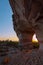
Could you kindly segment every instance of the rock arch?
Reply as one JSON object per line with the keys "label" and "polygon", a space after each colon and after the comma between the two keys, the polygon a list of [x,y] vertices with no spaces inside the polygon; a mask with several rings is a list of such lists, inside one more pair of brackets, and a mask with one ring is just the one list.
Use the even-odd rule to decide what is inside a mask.
{"label": "rock arch", "polygon": [[[43,27],[42,23],[43,25],[43,22],[41,22],[39,21],[42,21],[43,18],[43,14],[42,16],[43,12],[43,0],[9,0],[13,13],[12,17],[13,21],[14,30],[16,31],[17,35],[19,38],[20,43],[24,46],[28,44],[30,47],[31,48],[32,47],[32,43],[28,43],[31,42],[33,34],[36,32],[36,34],[40,31],[40,27],[42,25],[41,29]],[[41,23],[41,25],[39,24]],[[39,33],[39,35],[40,35],[40,34]],[[42,18],[42,19],[41,19],[41,18]]]}

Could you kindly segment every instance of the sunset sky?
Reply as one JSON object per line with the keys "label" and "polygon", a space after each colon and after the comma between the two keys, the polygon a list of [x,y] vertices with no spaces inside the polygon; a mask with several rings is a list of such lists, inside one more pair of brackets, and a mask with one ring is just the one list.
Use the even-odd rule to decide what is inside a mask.
{"label": "sunset sky", "polygon": [[3,39],[8,39],[17,40],[17,37],[15,31],[13,29],[12,16],[12,11],[8,0],[0,0],[0,37],[1,41]]}

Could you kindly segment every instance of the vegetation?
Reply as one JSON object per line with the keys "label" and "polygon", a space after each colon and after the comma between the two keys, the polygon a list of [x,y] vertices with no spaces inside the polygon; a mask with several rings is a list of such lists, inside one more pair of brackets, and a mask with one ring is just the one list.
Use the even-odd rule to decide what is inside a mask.
{"label": "vegetation", "polygon": [[[0,41],[0,49],[2,47],[6,48],[4,47],[14,47],[19,48],[20,47],[20,48],[22,47],[18,45],[20,44],[17,44],[20,42],[15,41],[11,41],[7,40],[5,41]],[[39,43],[33,42],[35,43],[31,43],[33,44],[33,48],[39,48]]]}
{"label": "vegetation", "polygon": [[11,41],[8,40],[4,41],[0,41],[0,46],[10,46],[11,47],[12,46],[17,47],[19,42],[15,41]]}
{"label": "vegetation", "polygon": [[34,42],[33,45],[34,48],[39,48],[39,43]]}

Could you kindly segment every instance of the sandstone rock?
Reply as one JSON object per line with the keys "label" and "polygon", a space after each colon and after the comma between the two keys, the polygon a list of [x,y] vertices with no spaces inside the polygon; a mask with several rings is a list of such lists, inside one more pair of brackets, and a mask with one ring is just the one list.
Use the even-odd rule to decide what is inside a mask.
{"label": "sandstone rock", "polygon": [[[14,30],[16,31],[17,35],[19,38],[20,43],[23,45],[24,43],[24,45],[27,44],[28,41],[28,45],[30,41],[31,42],[33,34],[36,33],[39,40],[39,37],[43,37],[43,34],[40,33],[43,33],[43,0],[9,0],[10,2],[11,7],[13,12],[12,19],[13,17],[13,22]],[[32,43],[31,44],[32,46]]]}

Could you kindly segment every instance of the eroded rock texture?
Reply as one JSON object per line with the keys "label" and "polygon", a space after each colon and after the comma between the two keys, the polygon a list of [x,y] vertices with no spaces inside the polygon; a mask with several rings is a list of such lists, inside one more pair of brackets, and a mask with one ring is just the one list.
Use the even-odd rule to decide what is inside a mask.
{"label": "eroded rock texture", "polygon": [[[11,7],[13,12],[12,19],[13,17],[13,23],[14,29],[16,32],[19,38],[21,44],[22,43],[24,45],[28,44],[32,45],[33,44],[28,42],[31,42],[33,34],[36,32],[37,36],[41,37],[43,37],[43,35],[40,34],[40,31],[43,32],[43,0],[9,0],[10,2]],[[41,35],[42,36],[40,36],[40,35]]]}
{"label": "eroded rock texture", "polygon": [[[13,65],[43,65],[43,50],[39,49],[32,49],[30,50],[29,48],[33,48],[32,47],[32,43],[30,43],[32,39],[33,34],[36,33],[37,34],[37,38],[39,35],[39,37],[43,37],[43,33],[42,35],[43,31],[43,0],[9,0],[10,2],[11,7],[13,12],[12,19],[13,17],[13,23],[14,29],[16,32],[19,38],[20,42],[23,46],[23,49],[21,50],[16,49],[18,50],[14,50],[17,52],[15,53],[11,56],[10,54],[11,60],[10,65],[12,64]],[[24,47],[29,47],[28,48],[28,49],[26,48],[25,50]],[[41,33],[41,34],[40,35],[40,33]],[[38,39],[39,39],[40,38],[38,38]]]}

